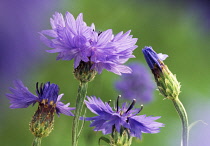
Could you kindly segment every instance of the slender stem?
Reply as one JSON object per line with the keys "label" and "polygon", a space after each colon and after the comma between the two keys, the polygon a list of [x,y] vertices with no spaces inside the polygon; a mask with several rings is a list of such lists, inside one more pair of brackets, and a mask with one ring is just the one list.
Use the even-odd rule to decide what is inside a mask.
{"label": "slender stem", "polygon": [[41,138],[39,137],[35,137],[33,141],[32,146],[41,146]]}
{"label": "slender stem", "polygon": [[79,118],[81,114],[84,100],[86,96],[88,84],[86,81],[86,83],[82,82],[80,82],[78,90],[77,98],[76,103],[75,115],[73,120],[72,133],[72,146],[77,146],[78,140],[79,135],[78,135],[79,119]]}
{"label": "slender stem", "polygon": [[179,99],[177,98],[174,100],[172,100],[175,107],[180,117],[182,124],[182,137],[181,146],[188,146],[189,132],[189,128],[188,130],[189,126],[188,123],[188,119],[186,111],[183,105]]}
{"label": "slender stem", "polygon": [[[80,131],[78,133],[78,139],[83,129],[85,124],[85,120],[83,120],[81,126]],[[83,117],[85,117],[86,113],[86,107],[84,113]]]}

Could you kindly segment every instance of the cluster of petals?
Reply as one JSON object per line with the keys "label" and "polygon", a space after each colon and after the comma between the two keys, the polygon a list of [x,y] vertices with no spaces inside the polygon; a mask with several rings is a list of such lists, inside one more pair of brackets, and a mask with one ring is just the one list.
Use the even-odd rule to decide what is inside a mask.
{"label": "cluster of petals", "polygon": [[21,80],[15,80],[14,83],[15,88],[11,88],[10,86],[10,91],[13,93],[7,93],[6,95],[7,97],[10,101],[10,108],[14,109],[17,108],[26,108],[30,105],[34,105],[36,102],[41,103],[44,101],[48,103],[46,104],[52,104],[56,106],[56,112],[59,116],[60,113],[70,116],[73,116],[73,113],[70,111],[73,110],[76,108],[69,107],[70,103],[64,104],[64,103],[60,101],[62,97],[65,94],[62,94],[58,95],[59,89],[58,85],[48,82],[43,85],[43,86],[41,85],[39,89],[38,86],[36,92],[37,96],[33,94],[29,91],[27,87],[25,87]]}
{"label": "cluster of petals", "polygon": [[146,115],[136,115],[142,110],[140,109],[133,109],[132,110],[133,106],[128,106],[126,103],[122,104],[122,108],[118,107],[117,103],[116,111],[111,108],[109,104],[109,103],[104,102],[99,98],[97,98],[93,96],[94,97],[87,97],[87,99],[85,103],[88,109],[93,113],[97,115],[98,116],[93,117],[89,117],[85,118],[85,120],[90,121],[92,121],[91,125],[89,126],[94,127],[94,131],[101,131],[104,135],[112,133],[113,127],[120,133],[121,126],[128,129],[129,132],[130,130],[130,135],[133,137],[141,138],[142,133],[158,133],[161,127],[165,126],[164,125],[164,124],[154,121],[156,120],[160,118],[161,117],[155,117],[151,116],[147,117]]}
{"label": "cluster of petals", "polygon": [[93,64],[91,69],[95,69],[100,74],[104,68],[105,69],[114,73],[121,75],[121,73],[130,73],[131,69],[123,64],[130,58],[134,58],[133,50],[137,48],[136,43],[138,38],[132,38],[132,35],[130,35],[130,30],[125,33],[121,32],[114,36],[111,29],[101,32],[96,32],[94,24],[88,26],[83,20],[83,15],[81,12],[75,20],[74,16],[71,13],[67,12],[65,17],[60,13],[56,12],[53,16],[50,21],[51,23],[52,29],[48,30],[44,30],[40,33],[42,41],[49,47],[54,49],[48,50],[46,52],[53,53],[58,53],[57,60],[70,60],[74,59],[74,68],[78,67],[81,61],[88,62],[90,61]]}

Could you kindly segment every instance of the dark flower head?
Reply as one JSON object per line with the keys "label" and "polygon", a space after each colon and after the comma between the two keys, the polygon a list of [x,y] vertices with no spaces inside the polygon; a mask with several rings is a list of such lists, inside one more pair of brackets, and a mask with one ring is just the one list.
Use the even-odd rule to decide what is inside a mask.
{"label": "dark flower head", "polygon": [[121,75],[120,80],[116,81],[115,86],[118,91],[120,91],[121,94],[123,98],[130,100],[136,99],[138,103],[147,103],[151,102],[153,98],[153,94],[155,87],[151,78],[150,74],[145,66],[140,63],[136,62],[134,62],[127,65],[132,69],[132,73],[130,74],[122,74],[122,77]]}
{"label": "dark flower head", "polygon": [[37,96],[36,96],[29,91],[28,88],[23,85],[22,81],[18,80],[15,80],[14,83],[15,88],[10,88],[10,90],[12,93],[6,95],[10,101],[11,105],[10,104],[10,108],[14,109],[15,108],[26,108],[30,105],[32,104],[33,106],[37,101],[39,104],[39,106],[44,106],[46,107],[50,105],[55,107],[55,110],[58,115],[61,113],[69,116],[73,116],[72,112],[69,110],[74,110],[74,108],[68,107],[70,104],[71,103],[66,104],[66,105],[60,101],[63,95],[63,94],[58,95],[59,93],[59,89],[58,85],[48,82],[43,85],[42,83],[39,88],[38,83],[36,85],[36,90]]}
{"label": "dark flower head", "polygon": [[161,70],[162,70],[161,67],[161,61],[165,60],[168,56],[168,55],[160,53],[158,54],[151,48],[153,47],[144,47],[146,48],[142,49],[142,51],[146,60],[146,61],[152,71],[155,67],[156,66]]}
{"label": "dark flower head", "polygon": [[[57,59],[66,60],[70,60],[74,59],[74,68],[78,67],[81,61],[86,62],[91,62],[92,66],[92,69],[96,70],[99,73],[101,73],[103,69],[113,72],[117,74],[121,75],[121,73],[130,73],[131,69],[123,64],[130,58],[136,57],[132,54],[134,49],[138,47],[134,44],[136,44],[137,40],[136,38],[132,38],[129,31],[125,33],[121,32],[114,36],[111,29],[105,30],[107,31],[99,32],[95,31],[95,27],[93,23],[89,28],[83,20],[83,16],[82,13],[75,19],[71,13],[67,12],[64,19],[62,14],[56,12],[51,19],[51,23],[52,29],[50,30],[45,30],[41,31],[40,36],[41,34],[41,39],[49,48],[55,48],[46,52],[53,53],[58,53]],[[49,39],[45,36],[52,37]]]}
{"label": "dark flower head", "polygon": [[126,103],[122,104],[122,107],[119,107],[119,97],[116,104],[116,109],[114,110],[110,107],[109,103],[104,102],[99,98],[97,98],[93,96],[94,97],[87,97],[88,100],[85,101],[85,104],[88,106],[86,107],[98,116],[86,118],[86,120],[91,121],[92,121],[91,125],[89,126],[94,127],[94,131],[102,131],[105,135],[113,132],[113,127],[119,134],[122,127],[128,130],[129,131],[131,136],[134,137],[141,138],[141,134],[144,133],[158,133],[161,127],[165,126],[164,125],[164,124],[153,121],[158,119],[161,117],[151,117],[153,116],[146,117],[146,115],[137,115],[142,109],[143,108],[137,109],[133,109],[135,103],[134,99],[130,106]]}
{"label": "dark flower head", "polygon": [[39,98],[40,102],[47,103],[52,105],[56,103],[58,97],[59,89],[58,85],[54,84],[50,84],[50,82],[45,83],[43,87],[43,84],[40,85],[40,87],[39,89],[38,83],[37,81],[36,87],[36,91]]}

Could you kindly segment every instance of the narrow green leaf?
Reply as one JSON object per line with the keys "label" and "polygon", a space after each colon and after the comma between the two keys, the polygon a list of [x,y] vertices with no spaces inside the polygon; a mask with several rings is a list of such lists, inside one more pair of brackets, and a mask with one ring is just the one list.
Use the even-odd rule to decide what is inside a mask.
{"label": "narrow green leaf", "polygon": [[100,137],[98,142],[99,146],[100,146],[100,144],[101,140],[102,140],[107,143],[110,144],[111,143],[109,139],[103,136],[101,137]]}

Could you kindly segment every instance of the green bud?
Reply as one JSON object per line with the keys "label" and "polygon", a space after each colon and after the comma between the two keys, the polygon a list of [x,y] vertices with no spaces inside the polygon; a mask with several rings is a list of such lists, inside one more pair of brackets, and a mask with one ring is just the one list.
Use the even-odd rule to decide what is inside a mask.
{"label": "green bud", "polygon": [[154,74],[157,85],[160,92],[163,96],[169,99],[173,100],[177,98],[180,93],[180,89],[181,85],[180,84],[177,80],[175,75],[173,75],[166,65],[161,61],[159,60],[161,66],[161,70],[156,64],[153,70],[152,68],[153,75]]}
{"label": "green bud", "polygon": [[115,128],[114,128],[111,136],[111,140],[110,145],[113,146],[131,146],[132,142],[132,137],[131,137],[129,132],[128,129],[127,129],[123,127],[121,127],[120,132],[119,134],[118,131],[117,132]]}
{"label": "green bud", "polygon": [[80,62],[79,66],[75,69],[74,70],[74,74],[75,78],[81,82],[87,83],[88,82],[92,81],[97,73],[98,72],[93,69],[91,69],[92,65],[91,61],[87,62],[81,61]]}
{"label": "green bud", "polygon": [[48,104],[46,100],[43,100],[43,101],[39,103],[39,105],[38,109],[35,113],[30,123],[30,130],[35,137],[41,137],[39,138],[46,137],[50,134],[53,129],[54,125],[54,121],[55,105],[52,100],[50,104]]}

